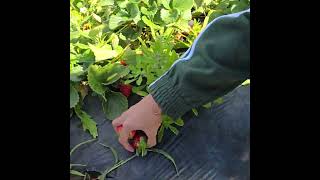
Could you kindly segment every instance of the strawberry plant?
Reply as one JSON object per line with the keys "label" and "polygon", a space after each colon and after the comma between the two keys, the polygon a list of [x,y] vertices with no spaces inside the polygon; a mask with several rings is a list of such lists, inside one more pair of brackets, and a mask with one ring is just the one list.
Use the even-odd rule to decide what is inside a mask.
{"label": "strawberry plant", "polygon": [[[148,95],[148,86],[168,70],[171,66],[192,44],[199,34],[207,25],[212,20],[222,15],[238,12],[248,8],[251,0],[70,0],[70,117],[77,116],[82,123],[83,130],[89,132],[94,139],[99,135],[96,121],[83,108],[84,101],[87,96],[96,95],[100,100],[106,119],[113,120],[128,108],[128,99],[133,94],[144,96]],[[184,125],[182,118],[175,120],[163,114],[162,124],[158,132],[158,141],[161,141],[166,129],[175,134],[179,132],[177,128]],[[209,108],[215,103],[222,103],[224,99],[220,98],[213,102],[206,103],[203,107]],[[140,148],[145,146],[141,143],[139,152],[145,155],[146,151]],[[198,110],[194,107],[193,113],[198,116]],[[243,83],[247,86],[250,80]]]}

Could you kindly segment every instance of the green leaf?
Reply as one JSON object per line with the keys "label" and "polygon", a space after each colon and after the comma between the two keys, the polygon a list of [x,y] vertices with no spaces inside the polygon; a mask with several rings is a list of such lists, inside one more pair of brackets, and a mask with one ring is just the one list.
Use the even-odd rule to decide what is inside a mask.
{"label": "green leaf", "polygon": [[76,106],[76,105],[79,101],[79,95],[76,89],[71,85],[70,86],[70,108],[72,108]]}
{"label": "green leaf", "polygon": [[100,23],[102,22],[101,17],[94,13],[92,13],[92,17],[97,21]]}
{"label": "green leaf", "polygon": [[179,126],[183,126],[184,125],[184,121],[180,118],[178,119],[174,122],[174,123]]}
{"label": "green leaf", "polygon": [[114,0],[100,0],[98,4],[98,5],[103,6],[110,6],[114,5]]}
{"label": "green leaf", "polygon": [[191,20],[192,19],[192,15],[191,10],[184,10],[186,11],[182,11],[181,14],[181,18],[185,20]]}
{"label": "green leaf", "polygon": [[212,104],[213,103],[209,102],[208,103],[203,105],[203,107],[207,108],[207,109],[211,108]]}
{"label": "green leaf", "polygon": [[193,0],[172,0],[172,7],[175,8],[176,8],[182,11],[185,10],[190,10],[192,8],[193,4]]}
{"label": "green leaf", "polygon": [[85,141],[78,144],[73,148],[72,148],[70,152],[70,157],[76,149],[83,145],[87,144],[96,140],[97,139],[91,139],[86,141]]}
{"label": "green leaf", "polygon": [[152,15],[152,12],[148,11],[148,9],[144,7],[141,7],[141,13],[145,15],[150,16]]}
{"label": "green leaf", "polygon": [[116,29],[118,27],[123,24],[127,21],[129,20],[129,18],[125,16],[111,15],[109,21],[109,28],[112,30]]}
{"label": "green leaf", "polygon": [[95,61],[97,62],[99,61],[113,58],[117,56],[117,53],[114,49],[113,51],[111,45],[109,45],[107,44],[101,47],[97,47],[93,45],[89,44],[90,49],[92,50],[95,56]]}
{"label": "green leaf", "polygon": [[209,19],[211,15],[213,12],[213,10],[210,10],[204,20],[201,31],[203,31],[206,27],[209,21]]}
{"label": "green leaf", "polygon": [[106,102],[106,99],[104,95],[106,89],[102,83],[106,80],[107,77],[106,74],[108,71],[109,70],[104,67],[102,67],[98,65],[90,65],[88,69],[88,83],[91,89],[95,92],[103,97]]}
{"label": "green leaf", "polygon": [[[140,86],[135,86],[132,88],[132,92],[134,93],[138,93],[136,92],[143,90],[146,86],[147,85],[144,85]],[[125,82],[125,84],[126,84],[126,83]]]}
{"label": "green leaf", "polygon": [[150,94],[146,93],[148,92],[142,91],[137,91],[136,94],[137,94],[144,97]]}
{"label": "green leaf", "polygon": [[162,123],[161,126],[157,135],[158,142],[160,143],[162,140],[164,132],[164,126]]}
{"label": "green leaf", "polygon": [[209,16],[209,22],[210,22],[216,18],[225,14],[221,11],[213,11]]}
{"label": "green leaf", "polygon": [[[119,44],[119,39],[117,35],[115,34],[112,39],[111,43],[114,50],[116,49],[116,48]],[[117,54],[118,54],[118,53],[117,52]]]}
{"label": "green leaf", "polygon": [[91,29],[88,34],[89,37],[92,38],[96,37],[98,35],[100,35],[100,37],[107,28],[107,25],[106,24],[102,24],[100,25],[99,25]]}
{"label": "green leaf", "polygon": [[170,1],[172,0],[161,0],[162,5],[167,9],[169,9],[167,10],[171,9],[170,5]]}
{"label": "green leaf", "polygon": [[80,176],[84,177],[85,175],[78,171],[74,170],[70,170],[70,174],[78,176]]}
{"label": "green leaf", "polygon": [[137,4],[129,3],[127,6],[127,8],[129,12],[130,16],[133,20],[136,24],[140,19],[140,13],[139,8]]}
{"label": "green leaf", "polygon": [[225,101],[224,100],[221,96],[220,98],[217,98],[217,99],[212,102],[219,105],[221,104]]}
{"label": "green leaf", "polygon": [[85,112],[81,110],[79,105],[78,104],[75,108],[76,115],[79,117],[82,123],[83,128],[84,132],[86,130],[90,131],[88,132],[94,137],[92,138],[96,138],[98,135],[96,124],[96,122]]}
{"label": "green leaf", "polygon": [[196,6],[197,9],[203,5],[203,1],[205,0],[194,0],[194,2]]}
{"label": "green leaf", "polygon": [[136,81],[135,77],[134,79],[124,81],[124,84],[129,84],[135,81]]}
{"label": "green leaf", "polygon": [[154,29],[161,29],[161,27],[155,24],[145,16],[143,16],[142,19],[145,24],[150,27]]}
{"label": "green leaf", "polygon": [[126,67],[116,63],[110,63],[104,66],[95,65],[91,65],[88,70],[88,81],[89,85],[93,91],[102,96],[105,100],[106,101],[104,94],[107,88],[103,85],[108,85],[113,83],[122,78],[128,74],[130,70]]}
{"label": "green leaf", "polygon": [[129,0],[129,2],[134,3],[138,3],[142,0]]}
{"label": "green leaf", "polygon": [[106,66],[111,67],[108,69],[110,70],[106,72],[105,76],[107,77],[104,82],[105,83],[101,83],[105,85],[109,85],[113,83],[114,83],[128,74],[129,74],[130,71],[129,68],[126,67],[122,65],[118,64],[109,64]]}
{"label": "green leaf", "polygon": [[196,117],[197,115],[198,117],[198,113],[197,109],[193,108],[192,109],[192,110]]}
{"label": "green leaf", "polygon": [[178,176],[179,176],[179,172],[175,162],[173,158],[166,152],[160,149],[152,148],[153,149],[148,149],[148,151],[157,153],[161,154],[171,161],[174,166]]}
{"label": "green leaf", "polygon": [[179,15],[179,11],[176,9],[167,10],[165,9],[161,9],[160,12],[160,16],[163,21],[167,24],[175,22],[178,19]]}
{"label": "green leaf", "polygon": [[79,65],[77,65],[71,68],[70,69],[70,81],[77,82],[81,81],[83,79],[79,77],[84,74],[83,67]]}
{"label": "green leaf", "polygon": [[107,118],[107,119],[112,120],[118,117],[125,111],[128,109],[128,101],[126,97],[121,93],[120,92],[116,92],[110,91],[110,92],[106,94],[107,98],[107,101],[102,103],[103,107],[103,110]]}
{"label": "green leaf", "polygon": [[248,79],[242,83],[242,86],[245,86],[250,84],[250,79]]}
{"label": "green leaf", "polygon": [[142,81],[142,77],[141,74],[136,82],[137,85],[140,86]]}
{"label": "green leaf", "polygon": [[88,45],[77,42],[78,43],[74,44],[76,46],[81,49],[87,49],[90,47]]}
{"label": "green leaf", "polygon": [[83,167],[87,165],[79,164],[70,164],[70,169],[73,169],[71,168],[76,166],[77,167],[82,166]]}
{"label": "green leaf", "polygon": [[126,5],[130,2],[127,0],[116,0],[117,3],[120,8],[126,8]]}
{"label": "green leaf", "polygon": [[232,5],[230,9],[231,11],[231,13],[236,13],[244,10],[248,8],[248,4],[247,4],[243,2],[239,2],[237,3]]}
{"label": "green leaf", "polygon": [[171,131],[176,135],[178,135],[179,131],[177,128],[171,125],[168,126]]}
{"label": "green leaf", "polygon": [[126,39],[126,37],[121,33],[120,32],[119,37],[120,39],[125,41]]}

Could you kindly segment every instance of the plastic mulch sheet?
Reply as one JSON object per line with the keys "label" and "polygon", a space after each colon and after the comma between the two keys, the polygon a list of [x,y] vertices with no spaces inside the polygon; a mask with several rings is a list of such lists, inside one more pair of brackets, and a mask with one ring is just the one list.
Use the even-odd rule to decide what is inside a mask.
{"label": "plastic mulch sheet", "polygon": [[[145,158],[137,157],[112,172],[107,179],[128,180],[164,180],[175,179],[179,180],[192,179],[198,180],[202,179],[223,180],[246,180],[250,178],[250,86],[241,86],[223,97],[224,101],[222,104],[216,104],[209,109],[200,108],[198,117],[191,112],[184,115],[185,125],[179,129],[180,133],[176,136],[171,131],[166,131],[162,141],[156,147],[165,151],[171,155],[176,162],[180,174],[178,177],[172,163],[162,155],[149,152]],[[87,97],[85,101],[84,109],[97,122],[99,135],[97,140],[91,143],[82,146],[73,153],[70,159],[72,163],[86,164],[86,167],[77,167],[75,169],[81,172],[90,171],[102,172],[113,165],[114,158],[110,150],[98,144],[101,143],[111,146],[117,151],[120,159],[126,159],[134,154],[128,152],[118,143],[118,139],[111,125],[111,121],[106,119],[101,106],[101,102],[95,97]],[[77,117],[73,116],[70,121],[70,149],[76,145],[84,141],[92,138],[88,132],[84,132],[80,121]],[[129,106],[139,101],[139,97],[134,97],[129,98]]]}

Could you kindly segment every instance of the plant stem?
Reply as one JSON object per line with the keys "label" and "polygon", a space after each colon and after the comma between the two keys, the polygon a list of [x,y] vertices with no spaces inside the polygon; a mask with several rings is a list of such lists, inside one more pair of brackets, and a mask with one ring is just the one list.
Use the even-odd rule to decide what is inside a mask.
{"label": "plant stem", "polygon": [[90,139],[92,140],[88,140],[84,142],[80,143],[73,148],[70,152],[70,157],[74,151],[79,147],[82,145],[89,143],[97,139]]}
{"label": "plant stem", "polygon": [[134,158],[137,157],[137,154],[134,155],[127,159],[123,161],[120,161],[120,162],[116,164],[108,170],[105,171],[99,178],[99,180],[104,180],[106,176],[107,175],[114,170],[123,165]]}

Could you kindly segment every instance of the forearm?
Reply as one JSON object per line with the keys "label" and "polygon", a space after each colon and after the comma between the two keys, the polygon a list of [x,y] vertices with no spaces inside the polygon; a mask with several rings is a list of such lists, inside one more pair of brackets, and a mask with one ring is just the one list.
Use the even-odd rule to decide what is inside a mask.
{"label": "forearm", "polygon": [[194,42],[187,56],[180,59],[171,67],[167,73],[150,85],[151,94],[161,108],[163,113],[167,114],[175,118],[179,117],[192,108],[203,104],[224,95],[236,87],[249,77],[250,71],[250,11],[245,11],[239,13],[220,17],[210,23]]}

